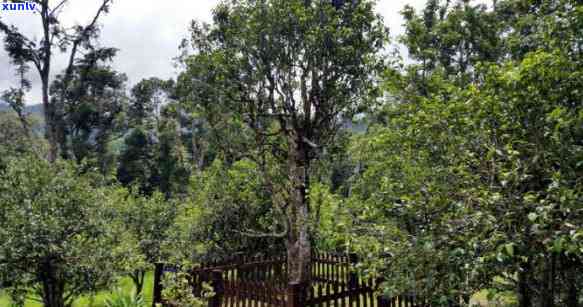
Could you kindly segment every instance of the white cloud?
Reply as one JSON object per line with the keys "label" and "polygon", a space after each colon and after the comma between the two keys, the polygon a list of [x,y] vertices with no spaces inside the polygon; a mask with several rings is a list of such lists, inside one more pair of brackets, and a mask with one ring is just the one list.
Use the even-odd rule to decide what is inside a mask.
{"label": "white cloud", "polygon": [[[120,51],[113,65],[118,71],[127,73],[131,85],[143,78],[154,76],[168,78],[176,75],[171,61],[178,53],[178,46],[181,40],[186,37],[189,23],[193,19],[209,21],[212,8],[219,2],[215,0],[166,0],[162,1],[150,0],[115,0],[110,13],[102,18],[100,22],[103,26],[101,38],[101,45],[119,48]],[[379,0],[377,8],[383,17],[393,36],[401,33],[403,20],[399,13],[406,3],[420,9],[426,0]],[[91,19],[101,1],[72,1],[63,9],[62,19],[66,25],[84,24]],[[18,26],[23,32],[32,37],[40,37],[40,24],[38,16],[27,12],[3,12],[0,16],[4,21]],[[16,82],[6,53],[1,49],[0,57],[0,92]],[[40,84],[36,72],[31,72],[30,76],[33,81],[33,89],[29,96],[29,102],[34,103],[40,102]],[[65,56],[59,55],[53,67],[53,72],[58,72],[64,68],[66,61]]]}

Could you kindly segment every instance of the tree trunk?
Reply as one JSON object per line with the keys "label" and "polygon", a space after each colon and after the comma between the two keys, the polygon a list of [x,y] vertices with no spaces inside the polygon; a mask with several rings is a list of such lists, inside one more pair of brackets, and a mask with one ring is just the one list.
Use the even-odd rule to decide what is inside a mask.
{"label": "tree trunk", "polygon": [[142,293],[144,283],[145,275],[145,271],[143,270],[136,270],[131,276],[133,282],[136,289],[136,295],[138,295]]}
{"label": "tree trunk", "polygon": [[54,106],[50,101],[49,91],[52,53],[51,47],[50,18],[49,4],[47,0],[41,1],[41,15],[43,30],[43,43],[42,48],[44,53],[39,66],[39,72],[41,79],[42,101],[45,124],[45,134],[48,144],[48,162],[54,162],[57,158],[59,153],[58,130],[56,120],[56,111]]}
{"label": "tree trunk", "polygon": [[568,307],[577,307],[580,305],[578,296],[579,290],[577,286],[577,280],[579,269],[572,269],[577,267],[579,263],[569,260],[563,253],[563,267],[568,269],[564,269],[564,275],[566,283],[567,290],[566,305]]}
{"label": "tree trunk", "polygon": [[[576,279],[576,276],[571,276],[571,280],[569,280],[568,290],[567,297],[567,307],[577,307],[579,306],[578,291],[575,279]],[[571,275],[575,275],[577,273],[571,273]]]}
{"label": "tree trunk", "polygon": [[541,294],[539,299],[539,303],[540,307],[553,307],[553,294],[551,288],[552,279],[551,274],[551,269],[552,263],[551,265],[552,259],[551,261],[552,256],[548,255],[544,257],[544,265],[541,283]]}
{"label": "tree trunk", "polygon": [[550,283],[549,287],[550,287],[548,302],[549,306],[553,307],[555,303],[556,287],[556,273],[557,255],[556,253],[552,253],[550,261],[551,261],[550,266],[550,278],[549,283]]}
{"label": "tree trunk", "polygon": [[55,122],[54,106],[50,103],[48,90],[49,84],[48,76],[42,76],[42,100],[43,110],[45,122],[45,136],[47,140],[49,148],[48,149],[48,161],[53,162],[57,159],[58,155],[57,128]]}
{"label": "tree trunk", "polygon": [[299,136],[293,135],[289,139],[288,172],[291,184],[288,209],[289,229],[287,240],[287,249],[288,281],[295,283],[304,283],[310,281],[311,243],[309,237],[309,231],[308,200],[307,196],[308,182],[308,171],[309,163],[306,146]]}
{"label": "tree trunk", "polygon": [[40,274],[43,289],[42,296],[44,307],[66,307],[64,296],[65,284],[58,276],[57,268],[52,264],[50,260],[47,260],[42,266]]}
{"label": "tree trunk", "polygon": [[518,276],[518,291],[519,307],[532,307],[532,293],[530,290],[530,285],[529,285],[531,273],[531,261],[529,258],[526,263],[522,263],[520,269]]}

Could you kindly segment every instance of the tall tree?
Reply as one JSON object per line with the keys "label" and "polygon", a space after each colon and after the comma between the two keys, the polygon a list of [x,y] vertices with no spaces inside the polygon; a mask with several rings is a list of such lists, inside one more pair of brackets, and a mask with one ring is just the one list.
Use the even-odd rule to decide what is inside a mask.
{"label": "tall tree", "polygon": [[184,182],[188,181],[189,173],[186,161],[181,124],[183,115],[179,106],[175,101],[175,80],[162,80],[158,78],[149,78],[141,81],[132,88],[128,111],[129,125],[132,130],[126,138],[125,147],[122,153],[118,170],[118,177],[125,185],[136,184],[140,186],[142,192],[149,194],[155,190],[160,190],[168,199],[176,193],[185,194]]}
{"label": "tall tree", "polygon": [[124,147],[119,158],[119,163],[117,171],[117,178],[123,185],[128,187],[133,185],[137,186],[142,194],[151,194],[156,188],[156,179],[158,175],[157,165],[155,164],[156,152],[156,147],[153,136],[147,131],[139,127],[133,129],[126,137],[124,143]]}
{"label": "tall tree", "polygon": [[[15,25],[8,25],[0,20],[0,32],[4,33],[4,44],[7,52],[14,62],[32,64],[36,69],[41,79],[42,101],[46,127],[46,137],[49,144],[48,161],[55,161],[59,154],[59,145],[64,142],[62,119],[63,114],[61,109],[62,101],[58,100],[51,100],[49,89],[51,83],[53,54],[56,49],[68,52],[68,61],[63,78],[63,88],[67,89],[72,77],[76,58],[81,49],[91,49],[93,39],[97,38],[99,32],[98,19],[109,10],[112,0],[101,0],[99,8],[89,23],[85,26],[77,25],[71,28],[64,27],[59,19],[60,14],[69,1],[65,0],[54,3],[50,0],[38,0],[34,2],[42,27],[42,35],[40,40],[31,39],[19,31]],[[19,0],[17,2],[25,2]]]}
{"label": "tall tree", "polygon": [[188,106],[205,114],[207,118],[227,118],[250,132],[251,154],[268,153],[276,158],[280,179],[271,178],[271,185],[283,185],[286,197],[279,205],[282,212],[286,212],[285,229],[262,235],[286,236],[287,246],[289,281],[302,282],[310,279],[310,266],[311,246],[308,224],[310,169],[319,152],[327,145],[338,129],[342,117],[349,118],[364,107],[375,95],[376,73],[383,63],[379,55],[388,34],[379,16],[374,13],[374,1],[364,0],[357,1],[251,0],[238,0],[221,3],[214,9],[212,25],[193,24],[191,31],[194,54],[185,60],[188,69],[180,78],[190,93]]}
{"label": "tall tree", "polygon": [[164,106],[171,102],[174,97],[173,90],[175,86],[175,82],[172,79],[164,80],[154,77],[142,80],[131,89],[131,97],[129,109],[129,117],[133,126],[142,126],[149,129],[158,128],[161,120],[161,112]]}
{"label": "tall tree", "polygon": [[179,194],[184,195],[187,191],[185,183],[189,180],[190,174],[186,158],[186,152],[183,143],[179,121],[175,118],[179,116],[176,109],[177,105],[169,105],[164,108],[162,118],[158,128],[159,146],[157,164],[159,168],[159,181],[158,185],[159,189],[168,199]]}
{"label": "tall tree", "polygon": [[502,34],[505,28],[497,13],[491,10],[484,4],[475,4],[465,0],[428,0],[422,11],[418,12],[411,6],[406,6],[401,12],[405,20],[405,32],[399,40],[407,47],[410,58],[415,61],[415,65],[409,65],[408,70],[410,74],[411,84],[421,95],[428,95],[431,90],[430,80],[432,73],[440,73],[456,81],[456,85],[463,86],[475,80],[475,65],[481,62],[497,62],[505,56]]}
{"label": "tall tree", "polygon": [[116,119],[121,112],[126,101],[125,94],[125,86],[126,76],[113,70],[108,64],[118,51],[113,48],[101,48],[91,50],[80,58],[76,60],[71,72],[69,84],[65,84],[65,74],[57,75],[51,87],[52,101],[62,101],[63,116],[62,120],[64,141],[61,145],[61,156],[73,158],[78,162],[85,161],[91,166],[100,169],[103,174],[107,173],[113,164],[113,160],[108,150],[112,132],[116,126]]}

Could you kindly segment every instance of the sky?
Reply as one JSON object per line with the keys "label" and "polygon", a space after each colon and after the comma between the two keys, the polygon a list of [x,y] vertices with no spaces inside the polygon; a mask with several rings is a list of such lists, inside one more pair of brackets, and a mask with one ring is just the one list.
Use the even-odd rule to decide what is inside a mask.
{"label": "sky", "polygon": [[[211,11],[219,0],[114,0],[111,11],[100,19],[101,30],[100,45],[106,47],[114,47],[120,50],[112,65],[116,70],[128,74],[128,88],[142,79],[156,76],[165,79],[176,76],[177,72],[173,65],[172,59],[178,55],[178,47],[181,40],[187,37],[189,24],[191,20],[210,21]],[[407,4],[418,9],[422,8],[426,0],[378,0],[377,10],[384,18],[385,23],[389,28],[392,36],[395,37],[403,32],[403,19],[398,12]],[[77,24],[87,24],[98,7],[100,0],[70,0],[61,15],[63,24],[70,26]],[[6,23],[15,25],[30,38],[40,38],[40,17],[30,12],[0,11],[0,18]],[[0,52],[0,92],[17,85],[13,66],[11,66],[6,52],[1,47]],[[29,77],[33,83],[32,91],[26,95],[28,104],[40,103],[40,81],[36,71],[31,70]],[[65,55],[60,55],[54,60],[52,70],[53,74],[60,72],[64,68],[66,61]],[[61,1],[52,0],[55,4]]]}

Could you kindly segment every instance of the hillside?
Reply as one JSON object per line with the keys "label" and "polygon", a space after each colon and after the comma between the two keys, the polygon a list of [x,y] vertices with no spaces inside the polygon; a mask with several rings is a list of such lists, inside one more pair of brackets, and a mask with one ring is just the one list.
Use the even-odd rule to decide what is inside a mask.
{"label": "hillside", "polygon": [[[42,118],[43,108],[41,104],[35,104],[31,105],[27,105],[25,109],[27,113],[28,113],[32,115],[36,115]],[[11,111],[11,107],[6,103],[4,101],[0,101],[0,112],[7,111]]]}

